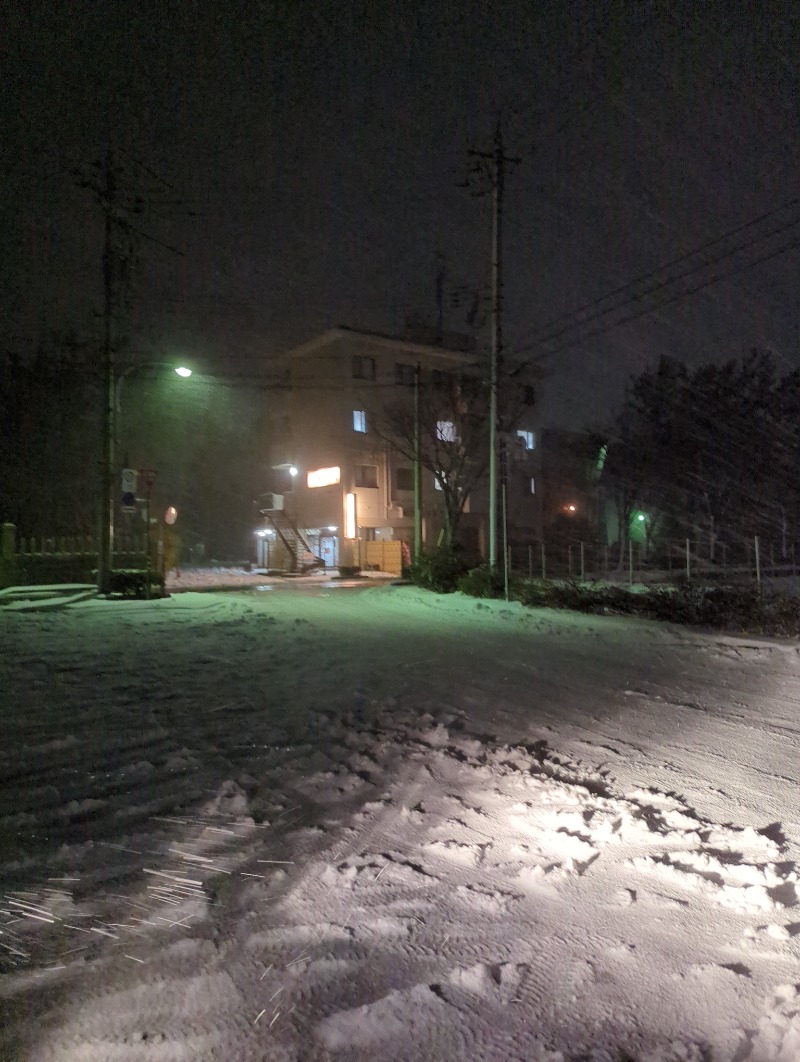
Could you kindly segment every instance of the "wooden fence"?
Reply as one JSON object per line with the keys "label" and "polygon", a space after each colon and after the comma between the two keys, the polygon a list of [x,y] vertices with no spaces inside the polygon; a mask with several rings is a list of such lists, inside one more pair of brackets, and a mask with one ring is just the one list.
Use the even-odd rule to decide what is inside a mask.
{"label": "wooden fence", "polygon": [[364,559],[366,568],[376,568],[380,571],[400,575],[402,571],[402,545],[400,541],[370,541],[365,543]]}
{"label": "wooden fence", "polygon": [[[89,535],[53,537],[45,536],[17,537],[14,524],[3,524],[0,528],[0,587],[18,585],[42,585],[64,583],[90,583],[96,580],[98,553],[96,541]],[[147,566],[147,544],[144,536],[123,536],[116,536],[113,563],[114,568],[142,568]]]}

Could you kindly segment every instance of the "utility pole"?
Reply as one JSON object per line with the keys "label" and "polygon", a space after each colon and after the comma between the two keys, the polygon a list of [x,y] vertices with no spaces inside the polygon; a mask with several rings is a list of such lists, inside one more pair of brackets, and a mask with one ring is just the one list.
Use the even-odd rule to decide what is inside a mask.
{"label": "utility pole", "polygon": [[116,308],[116,278],[114,236],[116,200],[117,192],[112,152],[109,147],[105,157],[103,190],[101,200],[105,221],[103,260],[103,279],[104,301],[102,391],[104,399],[101,501],[98,567],[98,591],[102,594],[110,593],[113,562],[114,516],[114,496],[113,492],[115,424],[116,406],[114,364],[113,319]]}
{"label": "utility pole", "polygon": [[502,227],[506,164],[519,163],[520,159],[506,156],[503,149],[502,124],[499,117],[496,124],[493,150],[489,152],[470,150],[469,155],[482,160],[481,170],[488,173],[493,193],[493,213],[491,265],[492,299],[492,326],[490,372],[489,479],[489,564],[493,571],[497,569],[498,509],[498,434],[500,426],[499,387],[502,376],[503,349],[502,340],[503,283],[502,258]]}
{"label": "utility pole", "polygon": [[[122,148],[116,153],[109,147],[102,162],[95,163],[91,177],[75,167],[70,171],[79,186],[92,192],[103,213],[104,221],[104,241],[102,259],[103,293],[103,324],[101,382],[103,400],[98,566],[98,589],[101,594],[109,593],[113,566],[116,414],[117,415],[115,350],[120,328],[115,328],[121,309],[121,288],[125,278],[126,266],[133,254],[133,237],[140,237],[181,256],[183,252],[134,226],[129,218],[142,212],[144,206],[156,204],[130,188],[130,181],[119,181],[119,153],[128,154]],[[168,188],[173,187],[148,166],[129,156],[151,179]],[[160,206],[182,206],[180,201],[160,201]]]}
{"label": "utility pole", "polygon": [[422,494],[420,450],[420,385],[421,367],[419,362],[416,363],[414,377],[414,419],[413,462],[414,508],[414,542],[413,559],[415,563],[419,561],[422,543],[421,522],[422,518],[421,507]]}

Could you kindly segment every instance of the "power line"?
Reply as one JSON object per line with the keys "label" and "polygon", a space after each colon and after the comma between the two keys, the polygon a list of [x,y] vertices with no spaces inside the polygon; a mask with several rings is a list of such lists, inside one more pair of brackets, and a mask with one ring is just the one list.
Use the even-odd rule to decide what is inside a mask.
{"label": "power line", "polygon": [[797,248],[800,244],[800,238],[795,238],[788,244],[732,270],[714,277],[685,291],[679,292],[669,298],[619,320],[560,346],[555,348],[551,353],[557,353],[579,345],[589,339],[603,334],[623,325],[707,288],[720,281],[742,273],[753,267]]}
{"label": "power line", "polygon": [[[545,344],[567,331],[572,327],[580,327],[592,320],[618,310],[669,284],[678,282],[691,274],[709,266],[799,223],[799,218],[757,237],[748,243],[742,244],[685,272],[676,275],[623,301],[618,305],[581,320],[576,319],[582,314],[621,294],[630,291],[646,280],[650,279],[759,224],[769,218],[800,204],[799,196],[778,207],[766,212],[675,258],[630,280],[607,293],[579,307],[563,313],[536,329],[536,340],[529,345],[519,348],[513,353],[521,353],[541,343]],[[575,318],[552,335],[547,335],[553,327],[571,318]]]}
{"label": "power line", "polygon": [[675,276],[648,287],[615,306],[588,316],[581,321],[564,327],[540,340],[545,344],[549,343],[573,329],[578,328],[616,312],[618,312],[652,294],[685,279],[772,237],[796,227],[800,222],[800,218],[796,218],[791,221],[760,235],[754,239],[738,245],[713,258],[699,264]]}

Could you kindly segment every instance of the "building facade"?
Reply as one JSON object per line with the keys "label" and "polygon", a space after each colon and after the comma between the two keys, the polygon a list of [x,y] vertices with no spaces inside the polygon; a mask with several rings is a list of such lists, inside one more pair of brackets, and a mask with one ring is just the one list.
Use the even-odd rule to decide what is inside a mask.
{"label": "building facade", "polygon": [[[381,555],[370,543],[402,542],[406,561],[414,543],[414,513],[413,425],[416,398],[424,458],[421,470],[421,529],[424,549],[435,547],[449,521],[442,478],[456,473],[436,465],[436,446],[450,462],[470,460],[471,483],[454,538],[472,553],[485,555],[488,529],[488,480],[461,440],[464,430],[455,423],[468,424],[474,406],[480,436],[468,444],[488,460],[488,433],[477,412],[486,366],[464,336],[431,343],[338,327],[286,353],[286,398],[276,430],[271,462],[274,474],[273,492],[314,553],[327,567],[369,566],[368,553],[373,559]],[[541,530],[541,509],[536,489],[539,475],[536,425],[532,401],[515,410],[514,424],[508,435],[507,507],[510,536],[536,538]]]}

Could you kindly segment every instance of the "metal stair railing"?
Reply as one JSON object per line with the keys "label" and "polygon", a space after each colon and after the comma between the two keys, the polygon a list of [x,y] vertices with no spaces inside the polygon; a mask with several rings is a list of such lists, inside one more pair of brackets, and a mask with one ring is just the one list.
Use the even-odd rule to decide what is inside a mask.
{"label": "metal stair railing", "polygon": [[318,566],[323,562],[314,554],[307,539],[284,510],[261,510],[261,512],[272,525],[288,552],[291,562],[291,572],[297,571],[298,565],[298,554],[300,545],[309,554],[314,557]]}

